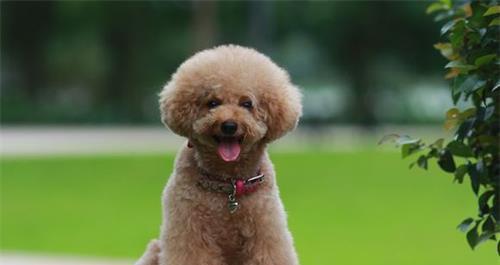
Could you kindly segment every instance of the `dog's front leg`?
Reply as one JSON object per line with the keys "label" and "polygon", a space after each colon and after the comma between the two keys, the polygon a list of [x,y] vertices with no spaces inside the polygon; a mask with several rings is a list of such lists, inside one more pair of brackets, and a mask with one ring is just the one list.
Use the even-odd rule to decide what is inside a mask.
{"label": "dog's front leg", "polygon": [[[277,238],[273,236],[257,235],[256,238],[249,239],[253,242],[248,245],[253,245],[251,252],[246,255],[250,258],[243,264],[248,265],[299,265],[298,259],[293,246],[290,235],[281,235]],[[289,231],[282,231],[281,233],[285,234],[289,234]]]}
{"label": "dog's front leg", "polygon": [[193,231],[172,237],[166,237],[165,248],[159,255],[160,265],[226,265],[218,246],[209,242],[203,237],[207,235],[198,234],[200,231]]}
{"label": "dog's front leg", "polygon": [[184,206],[185,211],[178,211],[174,214],[169,216],[168,223],[165,224],[161,239],[163,246],[162,250],[159,256],[159,265],[227,265],[223,258],[221,249],[216,243],[212,233],[210,233],[210,224],[205,221],[196,210]]}
{"label": "dog's front leg", "polygon": [[156,240],[152,240],[148,245],[145,252],[141,258],[134,264],[137,265],[159,265],[158,260],[159,255],[160,251],[160,247],[158,241]]}
{"label": "dog's front leg", "polygon": [[268,215],[261,215],[255,219],[252,227],[254,227],[254,234],[247,239],[247,243],[245,249],[245,253],[248,259],[243,265],[297,265],[299,264],[297,255],[294,248],[292,236],[288,230],[285,213],[281,205],[277,205],[272,209],[268,209],[262,212],[273,213]]}

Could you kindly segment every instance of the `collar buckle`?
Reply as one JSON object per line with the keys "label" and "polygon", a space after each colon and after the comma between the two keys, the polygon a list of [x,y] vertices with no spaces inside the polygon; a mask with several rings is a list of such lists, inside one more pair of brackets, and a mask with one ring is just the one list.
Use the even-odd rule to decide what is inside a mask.
{"label": "collar buckle", "polygon": [[256,191],[257,187],[264,181],[265,174],[260,174],[245,180],[243,179],[238,179],[234,178],[230,180],[230,184],[226,179],[226,181],[213,179],[207,174],[201,174],[201,177],[198,182],[198,185],[203,188],[215,192],[223,193],[227,194],[227,202],[228,208],[231,214],[235,212],[241,206],[237,200],[237,196],[238,197],[249,194]]}

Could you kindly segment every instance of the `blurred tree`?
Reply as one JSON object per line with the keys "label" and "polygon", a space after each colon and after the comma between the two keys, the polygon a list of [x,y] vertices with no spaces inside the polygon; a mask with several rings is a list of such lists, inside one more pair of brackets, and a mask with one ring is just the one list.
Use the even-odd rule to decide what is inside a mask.
{"label": "blurred tree", "polygon": [[217,9],[217,1],[193,1],[193,16],[194,38],[194,46],[195,50],[202,50],[215,45],[217,25],[216,17]]}
{"label": "blurred tree", "polygon": [[375,102],[375,92],[373,80],[370,71],[370,63],[373,59],[376,53],[380,53],[380,46],[383,45],[380,34],[378,29],[386,28],[382,16],[376,15],[387,10],[387,3],[383,2],[373,2],[371,3],[366,3],[361,10],[364,19],[357,19],[350,22],[351,23],[348,31],[344,33],[345,38],[337,40],[339,44],[338,55],[340,63],[344,66],[345,74],[352,91],[350,110],[354,121],[367,127],[371,127],[377,124],[374,110]]}
{"label": "blurred tree", "polygon": [[51,29],[53,17],[52,9],[54,4],[53,2],[34,2],[27,6],[13,2],[2,2],[1,27],[2,39],[1,37],[2,56],[10,57],[13,65],[24,70],[15,77],[18,82],[20,82],[19,86],[23,87],[27,98],[36,105],[39,102],[40,86],[46,84],[46,67],[46,62],[44,58],[45,39]]}
{"label": "blurred tree", "polygon": [[[375,109],[379,93],[385,87],[381,87],[379,73],[376,65],[377,61],[382,60],[391,68],[397,65],[389,65],[388,57],[396,58],[415,71],[425,72],[432,68],[428,63],[416,57],[421,56],[426,57],[419,53],[426,46],[432,43],[428,33],[433,31],[424,28],[432,28],[429,21],[421,21],[423,14],[415,16],[415,12],[422,12],[425,8],[425,3],[414,2],[408,3],[403,7],[384,1],[373,2],[343,3],[343,14],[339,14],[334,23],[350,26],[341,28],[335,35],[343,37],[334,40],[337,44],[337,48],[334,54],[337,58],[344,71],[344,75],[350,85],[352,93],[349,112],[353,114],[351,118],[357,123],[367,127],[371,127],[379,123],[375,114]],[[435,60],[430,63],[434,64],[441,61]],[[393,74],[397,72],[396,68],[391,70]],[[356,19],[351,19],[354,12]],[[420,38],[415,38],[416,34]]]}
{"label": "blurred tree", "polygon": [[250,46],[255,48],[265,53],[269,53],[272,52],[271,45],[272,38],[274,25],[273,15],[274,15],[273,9],[275,4],[271,1],[249,1],[248,24],[248,41]]}
{"label": "blurred tree", "polygon": [[392,81],[380,80],[382,75],[372,71],[380,61],[392,67],[386,60],[388,56],[408,67],[412,74],[428,74],[438,67],[440,60],[421,52],[431,43],[436,29],[420,17],[426,3],[414,2],[310,2],[294,1],[272,2],[157,1],[119,2],[54,1],[50,2],[11,2],[1,1],[1,75],[2,109],[0,116],[2,122],[74,122],[108,123],[113,122],[157,122],[158,116],[156,94],[178,65],[196,51],[226,42],[256,47],[289,69],[294,80],[306,89],[316,86],[332,87],[343,81],[351,94],[349,106],[335,121],[372,125],[378,122],[374,109],[380,97],[379,91]]}

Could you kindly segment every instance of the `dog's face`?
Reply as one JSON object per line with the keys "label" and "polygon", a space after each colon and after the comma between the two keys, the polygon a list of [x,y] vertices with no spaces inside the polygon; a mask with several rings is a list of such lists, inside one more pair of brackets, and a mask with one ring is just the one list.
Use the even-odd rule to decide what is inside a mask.
{"label": "dog's face", "polygon": [[160,107],[162,115],[162,121],[176,133],[189,139],[198,145],[202,145],[216,152],[221,159],[227,162],[237,161],[241,154],[251,151],[253,146],[259,143],[267,143],[280,137],[295,127],[301,114],[300,91],[290,83],[287,73],[273,63],[270,59],[254,50],[237,46],[221,46],[216,48],[198,53],[182,64],[160,95]]}

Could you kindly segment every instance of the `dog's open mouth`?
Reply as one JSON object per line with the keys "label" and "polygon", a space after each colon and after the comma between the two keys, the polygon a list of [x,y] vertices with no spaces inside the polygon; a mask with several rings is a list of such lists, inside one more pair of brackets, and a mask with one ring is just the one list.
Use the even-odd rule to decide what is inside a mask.
{"label": "dog's open mouth", "polygon": [[243,139],[244,138],[240,136],[236,137],[214,136],[214,140],[215,140],[218,146],[217,149],[218,154],[223,160],[227,162],[236,161],[239,157],[241,150],[241,146]]}

